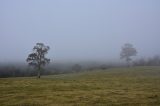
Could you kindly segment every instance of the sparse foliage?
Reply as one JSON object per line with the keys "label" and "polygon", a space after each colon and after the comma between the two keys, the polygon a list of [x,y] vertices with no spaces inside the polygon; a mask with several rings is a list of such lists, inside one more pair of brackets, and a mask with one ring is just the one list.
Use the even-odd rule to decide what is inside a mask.
{"label": "sparse foliage", "polygon": [[129,66],[129,62],[133,59],[131,59],[131,56],[136,56],[137,55],[137,51],[133,46],[132,44],[127,43],[123,45],[125,46],[122,47],[122,52],[121,50],[120,57],[121,59],[125,59],[127,62]]}
{"label": "sparse foliage", "polygon": [[49,46],[46,46],[42,43],[37,43],[35,47],[34,45],[33,52],[34,53],[29,54],[27,60],[26,60],[30,66],[32,66],[38,70],[38,72],[37,77],[40,78],[40,73],[42,66],[44,66],[50,62],[50,59],[46,58],[45,56],[48,52],[49,48],[50,50]]}

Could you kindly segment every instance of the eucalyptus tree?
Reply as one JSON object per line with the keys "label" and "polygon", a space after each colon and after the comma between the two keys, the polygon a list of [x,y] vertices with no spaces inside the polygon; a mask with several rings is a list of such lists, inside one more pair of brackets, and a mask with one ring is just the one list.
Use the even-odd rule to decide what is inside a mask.
{"label": "eucalyptus tree", "polygon": [[29,66],[30,66],[34,67],[37,71],[37,77],[40,78],[41,72],[42,67],[43,67],[50,62],[50,59],[46,58],[46,53],[47,55],[49,48],[50,50],[50,47],[45,45],[42,43],[37,43],[33,48],[33,52],[29,54],[26,60],[28,62]]}
{"label": "eucalyptus tree", "polygon": [[129,43],[125,43],[127,44],[123,44],[125,45],[123,46],[121,51],[120,56],[121,59],[125,59],[128,64],[129,67],[129,64],[132,59],[132,58],[130,57],[135,56],[137,55],[137,51],[133,46],[133,45]]}

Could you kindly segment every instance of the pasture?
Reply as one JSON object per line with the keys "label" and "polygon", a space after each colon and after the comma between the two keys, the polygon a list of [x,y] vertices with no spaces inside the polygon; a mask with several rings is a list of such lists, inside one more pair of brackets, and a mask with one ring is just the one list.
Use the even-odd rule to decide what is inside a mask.
{"label": "pasture", "polygon": [[79,73],[65,74],[58,75],[44,76],[39,80],[35,77],[3,78],[0,79],[0,106],[160,106],[160,67],[133,67],[131,68],[114,68],[105,70],[101,70],[89,71]]}

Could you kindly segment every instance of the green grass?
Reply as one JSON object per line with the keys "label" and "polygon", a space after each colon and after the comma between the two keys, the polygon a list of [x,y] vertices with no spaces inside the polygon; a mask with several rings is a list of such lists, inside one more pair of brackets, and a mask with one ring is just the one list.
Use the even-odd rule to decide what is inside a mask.
{"label": "green grass", "polygon": [[117,106],[160,106],[160,67],[134,67],[132,68],[117,68],[105,70],[98,70],[90,72],[84,72],[76,74],[64,74],[60,75],[44,76],[40,79],[37,79],[33,77],[27,78],[4,78],[0,79],[0,106],[87,106]]}

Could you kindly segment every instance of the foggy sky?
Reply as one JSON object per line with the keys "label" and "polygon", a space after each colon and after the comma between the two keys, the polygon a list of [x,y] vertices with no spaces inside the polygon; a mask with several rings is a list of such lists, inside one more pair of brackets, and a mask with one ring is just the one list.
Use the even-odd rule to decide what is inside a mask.
{"label": "foggy sky", "polygon": [[11,62],[18,61],[25,62],[27,55],[31,52],[33,47],[37,42],[41,42],[45,44],[50,46],[51,50],[49,52],[48,57],[50,57],[52,61],[62,61],[85,60],[118,60],[121,49],[124,43],[132,43],[138,52],[138,57],[147,57],[155,55],[160,54],[160,0],[0,0],[0,62]]}

